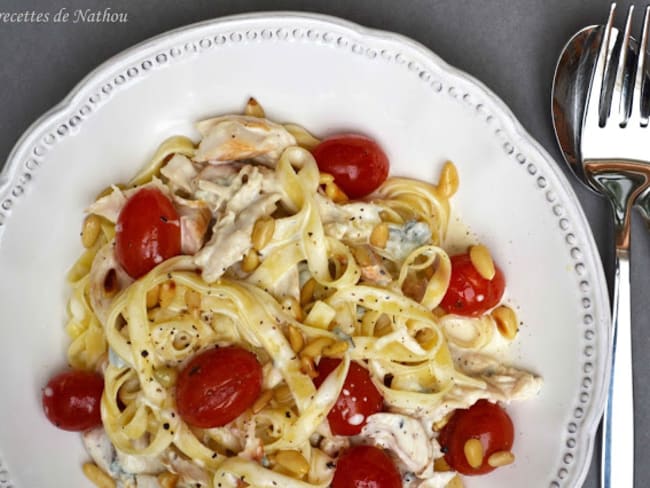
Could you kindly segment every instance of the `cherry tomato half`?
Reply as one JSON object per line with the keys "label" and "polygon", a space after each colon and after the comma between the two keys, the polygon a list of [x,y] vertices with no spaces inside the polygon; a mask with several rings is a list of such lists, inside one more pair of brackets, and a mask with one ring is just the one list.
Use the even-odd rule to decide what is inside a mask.
{"label": "cherry tomato half", "polygon": [[479,316],[495,306],[501,301],[505,288],[505,280],[502,271],[495,266],[495,275],[490,281],[481,276],[472,263],[469,254],[451,256],[451,276],[448,289],[440,305],[446,312],[466,316]]}
{"label": "cherry tomato half", "polygon": [[179,414],[188,424],[202,428],[209,428],[223,426],[236,418],[253,404],[261,392],[263,375],[262,368],[254,354],[240,347],[230,346],[229,347],[209,349],[195,356],[179,374],[176,389],[176,401]]}
{"label": "cherry tomato half", "polygon": [[326,172],[333,176],[336,184],[351,198],[361,198],[373,192],[386,180],[389,170],[389,161],[381,147],[373,140],[364,136],[353,134],[344,134],[325,139],[311,151],[321,172]]}
{"label": "cherry tomato half", "polygon": [[[495,469],[487,463],[491,454],[501,451],[510,451],[512,447],[514,438],[514,430],[512,421],[503,408],[486,400],[480,400],[468,409],[458,410],[454,413],[449,421],[441,431],[438,440],[445,455],[445,460],[455,470],[466,475],[477,475],[487,473]],[[468,462],[464,452],[465,443],[471,438],[478,439],[482,444],[484,456],[482,464],[474,469]]]}
{"label": "cherry tomato half", "polygon": [[[372,382],[369,372],[356,362],[351,362],[341,393],[328,415],[328,419],[331,431],[336,435],[355,435],[360,433],[369,416],[382,410],[383,406],[383,397]],[[322,357],[317,368],[318,376],[313,380],[318,388],[336,367],[340,364],[341,360],[332,358]]]}
{"label": "cherry tomato half", "polygon": [[100,405],[104,387],[104,380],[99,374],[85,371],[71,370],[57,375],[50,379],[42,392],[42,405],[46,416],[55,426],[68,431],[83,431],[101,425]]}
{"label": "cherry tomato half", "polygon": [[332,483],[332,488],[400,488],[402,484],[399,472],[391,458],[383,450],[373,446],[363,445],[358,445],[344,452],[338,460]]}
{"label": "cherry tomato half", "polygon": [[171,257],[180,254],[181,248],[180,220],[178,214],[171,201],[159,190],[155,188],[143,188],[131,196],[124,206],[119,215],[116,227],[116,256],[118,261],[131,277],[137,279],[145,274],[158,264]]}

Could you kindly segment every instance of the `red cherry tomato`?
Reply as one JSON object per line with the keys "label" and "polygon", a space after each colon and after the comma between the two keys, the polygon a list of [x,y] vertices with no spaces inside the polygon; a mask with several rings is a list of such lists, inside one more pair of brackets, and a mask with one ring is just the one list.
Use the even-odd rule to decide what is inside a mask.
{"label": "red cherry tomato", "polygon": [[[455,470],[466,475],[477,475],[487,473],[496,469],[488,464],[488,459],[491,454],[501,451],[510,451],[513,445],[514,435],[513,423],[505,410],[498,405],[485,400],[480,400],[468,409],[458,410],[454,413],[449,421],[441,431],[438,440],[445,455],[445,460]],[[482,444],[484,455],[482,464],[474,469],[468,462],[464,453],[465,443],[471,438],[478,439]]]}
{"label": "red cherry tomato", "polygon": [[261,392],[263,375],[261,366],[253,353],[239,347],[231,346],[227,347],[211,349],[203,352],[194,357],[179,374],[176,389],[176,401],[179,414],[188,424],[202,428],[209,428],[223,426],[236,418],[253,404]]}
{"label": "red cherry tomato", "polygon": [[129,198],[120,213],[116,227],[116,256],[118,261],[129,275],[136,279],[144,275],[159,263],[181,253],[181,240],[179,215],[169,199],[159,190],[155,188],[143,188]]}
{"label": "red cherry tomato", "polygon": [[[328,420],[332,433],[336,435],[355,435],[360,433],[369,416],[382,410],[383,406],[383,397],[372,382],[369,372],[356,362],[351,362],[341,393],[335,404],[328,414]],[[340,363],[339,359],[322,357],[317,368],[318,376],[313,380],[318,388]]]}
{"label": "red cherry tomato", "polygon": [[373,140],[360,135],[350,134],[344,134],[325,139],[311,151],[321,172],[325,172],[334,176],[335,183],[351,198],[361,198],[373,192],[386,180],[389,170],[389,161],[381,147]]}
{"label": "red cherry tomato", "polygon": [[505,280],[502,271],[495,266],[495,275],[490,281],[481,276],[472,263],[469,254],[451,256],[451,276],[448,289],[440,305],[446,312],[466,316],[479,316],[495,306],[501,301],[505,288]]}
{"label": "red cherry tomato", "polygon": [[100,405],[104,387],[104,380],[99,374],[85,371],[71,370],[57,375],[50,379],[42,392],[42,405],[46,416],[52,423],[63,430],[74,431],[83,431],[101,425]]}
{"label": "red cherry tomato", "polygon": [[336,470],[331,484],[332,488],[402,488],[402,483],[399,471],[392,460],[385,451],[374,446],[358,445],[343,453],[337,462]]}

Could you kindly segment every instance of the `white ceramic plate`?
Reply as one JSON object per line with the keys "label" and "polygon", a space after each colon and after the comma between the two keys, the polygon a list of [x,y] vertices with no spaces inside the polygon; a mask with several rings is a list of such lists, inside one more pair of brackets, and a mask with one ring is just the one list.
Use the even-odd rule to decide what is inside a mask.
{"label": "white ceramic plate", "polygon": [[609,308],[604,277],[589,227],[575,196],[556,164],[527,134],[503,103],[479,82],[446,64],[424,47],[404,37],[366,29],[334,18],[303,14],[279,13],[218,19],[171,32],[123,52],[90,74],[64,101],[36,122],[18,142],[0,178],[0,304],[2,313],[0,351],[4,367],[0,380],[0,488],[74,487],[90,486],[79,469],[86,457],[79,436],[54,429],[41,413],[41,388],[54,371],[64,366],[66,339],[63,329],[66,298],[65,273],[80,252],[79,232],[83,209],[106,184],[127,180],[148,159],[161,141],[174,133],[195,136],[191,123],[205,116],[241,111],[249,95],[257,97],[273,120],[299,122],[320,136],[347,129],[370,134],[382,143],[392,162],[392,173],[433,180],[446,159],[456,162],[462,183],[454,204],[469,227],[493,252],[508,278],[509,296],[524,324],[513,349],[512,361],[543,376],[545,383],[540,397],[509,407],[516,425],[515,464],[484,477],[465,480],[468,487],[574,487],[583,481],[591,455],[594,431],[603,406],[608,362]]}

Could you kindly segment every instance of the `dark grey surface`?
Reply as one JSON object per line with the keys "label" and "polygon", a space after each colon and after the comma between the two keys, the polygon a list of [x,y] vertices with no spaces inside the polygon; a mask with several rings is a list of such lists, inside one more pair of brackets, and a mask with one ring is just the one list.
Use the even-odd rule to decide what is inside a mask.
{"label": "dark grey surface", "polygon": [[[609,0],[415,0],[400,2],[393,0],[322,0],[309,2],[294,0],[216,0],[141,2],[85,0],[54,2],[44,0],[0,0],[0,12],[48,12],[51,20],[45,23],[0,23],[0,165],[4,163],[16,141],[34,120],[61,100],[88,72],[113,55],[138,42],[173,28],[206,19],[238,13],[273,10],[301,10],[335,15],[366,26],[398,32],[423,43],[448,62],[478,78],[503,99],[526,128],[560,164],[572,182],[591,224],[607,275],[611,283],[613,256],[613,237],[608,208],[604,202],[577,184],[563,164],[554,138],[550,115],[550,93],[553,70],[561,48],[574,32],[586,25],[605,22]],[[650,422],[646,406],[650,396],[650,352],[647,326],[650,304],[645,295],[650,288],[650,238],[641,219],[635,216],[632,244],[633,327],[635,367],[636,439],[635,487],[650,485]],[[127,13],[126,23],[55,23],[52,18],[62,7],[71,12],[79,8],[103,9],[108,5],[113,12]],[[598,445],[584,487],[598,487]],[[621,13],[631,2],[618,2]]]}

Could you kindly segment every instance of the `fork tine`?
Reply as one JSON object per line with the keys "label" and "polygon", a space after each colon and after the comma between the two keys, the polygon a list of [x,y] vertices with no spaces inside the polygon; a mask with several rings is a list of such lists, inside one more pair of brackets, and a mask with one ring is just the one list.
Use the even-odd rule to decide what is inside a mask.
{"label": "fork tine", "polygon": [[[610,45],[610,39],[616,8],[616,3],[611,3],[609,17],[602,36],[595,67],[592,77],[586,108],[584,125],[592,127],[602,125],[600,122],[601,104],[607,66],[609,61]],[[610,111],[608,106],[605,114]]]}
{"label": "fork tine", "polygon": [[650,16],[650,6],[647,6],[645,10],[641,40],[639,45],[636,70],[634,83],[632,111],[630,118],[631,122],[641,125],[642,121],[642,107],[643,101],[642,96],[642,92],[645,79],[645,69],[647,52]]}
{"label": "fork tine", "polygon": [[628,117],[630,97],[625,87],[626,80],[628,53],[634,8],[632,4],[628,10],[624,34],[621,46],[620,51],[612,96],[612,105],[616,103],[618,106],[618,120],[619,124],[624,125]]}

